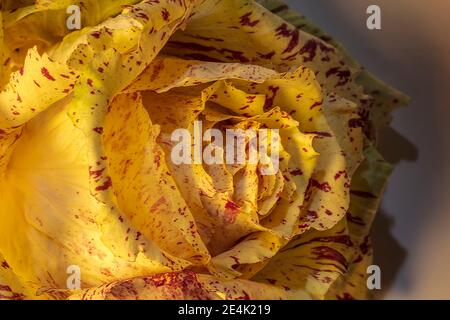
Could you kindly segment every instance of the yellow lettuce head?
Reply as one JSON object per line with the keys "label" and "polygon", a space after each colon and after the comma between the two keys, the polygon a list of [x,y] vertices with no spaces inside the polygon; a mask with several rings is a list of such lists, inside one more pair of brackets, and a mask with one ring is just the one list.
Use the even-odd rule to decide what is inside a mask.
{"label": "yellow lettuce head", "polygon": [[[342,48],[278,1],[211,0],[79,1],[37,1],[3,1],[0,19],[0,187],[0,299],[317,299],[368,298],[366,267],[371,264],[370,227],[391,168],[375,150],[376,129],[387,122],[389,110],[407,99],[366,73]],[[83,29],[68,31],[66,22],[68,6],[79,6]],[[255,140],[266,147],[252,158]],[[238,162],[239,152],[227,145],[235,140],[243,158]],[[229,132],[245,133],[242,139],[228,136]],[[73,280],[72,270],[77,270],[78,279]]]}

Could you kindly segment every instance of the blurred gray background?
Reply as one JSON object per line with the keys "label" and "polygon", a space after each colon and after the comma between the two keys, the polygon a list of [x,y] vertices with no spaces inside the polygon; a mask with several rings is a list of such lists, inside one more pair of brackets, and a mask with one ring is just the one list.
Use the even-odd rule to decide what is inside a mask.
{"label": "blurred gray background", "polygon": [[[450,107],[450,0],[286,0],[288,4],[302,13],[333,36],[345,46],[360,63],[377,76],[411,96],[412,102],[409,107],[397,110],[394,115],[393,128],[385,130],[381,135],[380,148],[387,159],[397,165],[387,189],[382,206],[374,226],[375,263],[382,268],[382,290],[376,293],[380,299],[450,299],[450,164]],[[366,8],[372,4],[380,5],[382,14],[382,30],[369,31],[366,26]]]}

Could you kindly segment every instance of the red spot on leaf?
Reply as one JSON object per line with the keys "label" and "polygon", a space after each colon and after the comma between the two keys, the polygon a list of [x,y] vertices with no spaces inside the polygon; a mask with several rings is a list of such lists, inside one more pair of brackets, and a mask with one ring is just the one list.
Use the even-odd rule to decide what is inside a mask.
{"label": "red spot on leaf", "polygon": [[247,26],[252,27],[256,26],[259,22],[261,20],[257,20],[251,21],[250,16],[251,18],[252,12],[250,12],[240,17],[240,24],[243,26]]}
{"label": "red spot on leaf", "polygon": [[301,48],[299,53],[303,56],[303,62],[309,62],[313,61],[316,56],[318,47],[321,51],[326,52],[331,52],[335,50],[331,47],[329,47],[324,44],[323,43],[313,39],[307,41],[305,45]]}
{"label": "red spot on leaf", "polygon": [[303,174],[302,170],[298,169],[294,170],[289,173],[294,176],[299,176],[303,175]]}
{"label": "red spot on leaf", "polygon": [[165,21],[169,21],[170,15],[169,11],[165,8],[161,11],[162,16]]}
{"label": "red spot on leaf", "polygon": [[96,180],[96,181],[99,180],[99,179],[102,175],[105,169],[104,167],[103,169],[95,170],[90,169],[89,172],[90,176]]}
{"label": "red spot on leaf", "polygon": [[337,180],[342,176],[346,177],[346,179],[348,175],[347,175],[346,171],[339,171],[335,174],[334,179]]}
{"label": "red spot on leaf", "polygon": [[96,32],[91,33],[91,35],[97,39],[99,39],[101,35],[102,34],[98,31]]}
{"label": "red spot on leaf", "polygon": [[353,296],[349,293],[343,293],[341,296],[339,295],[336,296],[338,300],[355,300]]}
{"label": "red spot on leaf", "polygon": [[282,53],[288,53],[290,52],[298,45],[299,41],[299,31],[297,28],[291,29],[289,29],[288,24],[284,23],[276,29],[277,35],[278,36],[286,37],[286,38],[290,37],[290,41],[285,49]]}
{"label": "red spot on leaf", "polygon": [[350,81],[351,76],[351,72],[348,70],[342,70],[337,67],[329,69],[326,73],[326,76],[327,78],[333,75],[334,75],[339,78],[339,82],[338,82],[337,86],[342,86],[346,84]]}
{"label": "red spot on leaf", "polygon": [[56,81],[56,79],[49,73],[48,68],[47,70],[44,66],[42,69],[41,67],[41,71],[42,75],[51,81]]}
{"label": "red spot on leaf", "polygon": [[97,186],[95,190],[98,191],[104,191],[108,189],[112,186],[112,181],[110,177],[107,177],[106,180],[103,185],[99,186]]}
{"label": "red spot on leaf", "polygon": [[312,179],[310,181],[310,185],[315,188],[319,189],[324,192],[329,192],[331,191],[331,187],[329,183],[327,182],[321,183],[316,180]]}
{"label": "red spot on leaf", "polygon": [[278,91],[279,91],[279,87],[269,86],[268,88],[272,93],[273,94],[269,97],[267,97],[265,102],[264,109],[265,111],[273,107],[274,100]]}
{"label": "red spot on leaf", "polygon": [[225,222],[230,223],[234,223],[236,219],[236,217],[239,212],[240,208],[238,205],[231,201],[227,201],[226,205],[225,206]]}
{"label": "red spot on leaf", "polygon": [[93,131],[99,134],[103,134],[103,127],[97,127],[93,129]]}

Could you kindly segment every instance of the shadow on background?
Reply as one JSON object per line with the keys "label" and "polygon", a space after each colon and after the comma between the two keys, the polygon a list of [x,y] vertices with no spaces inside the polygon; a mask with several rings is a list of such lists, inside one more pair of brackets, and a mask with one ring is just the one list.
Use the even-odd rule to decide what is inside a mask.
{"label": "shadow on background", "polygon": [[[375,293],[376,299],[383,299],[394,284],[397,277],[408,255],[407,251],[399,242],[392,233],[395,225],[395,215],[386,213],[384,209],[380,209],[375,219],[371,229],[374,254],[374,264],[379,266],[382,271],[381,284],[381,290]],[[403,161],[416,162],[419,156],[419,153],[415,145],[391,127],[387,127],[379,132],[378,141],[378,147],[385,160],[394,165],[396,165]],[[409,288],[409,284],[405,282],[405,289]]]}
{"label": "shadow on background", "polygon": [[403,161],[414,162],[418,160],[419,154],[417,147],[393,128],[392,127],[388,127],[383,129],[379,132],[378,139],[378,149],[384,157],[386,161],[392,164],[396,165]]}
{"label": "shadow on background", "polygon": [[392,216],[385,213],[382,209],[378,213],[376,218],[372,227],[372,238],[374,254],[374,264],[379,266],[382,271],[381,282],[381,291],[374,292],[377,299],[383,299],[391,288],[401,267],[405,261],[407,256],[407,251],[398,242],[392,234],[392,230],[395,222]]}

